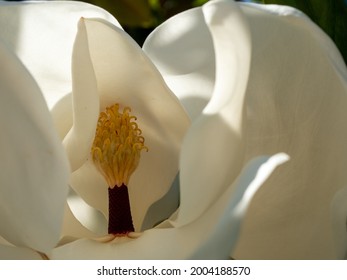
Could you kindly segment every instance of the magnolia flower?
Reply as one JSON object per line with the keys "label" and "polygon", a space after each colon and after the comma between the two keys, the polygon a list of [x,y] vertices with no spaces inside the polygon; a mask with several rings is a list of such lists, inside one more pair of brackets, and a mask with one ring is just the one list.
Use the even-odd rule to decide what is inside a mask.
{"label": "magnolia flower", "polygon": [[[72,169],[70,184],[92,207],[68,200],[73,213],[89,229],[108,228],[98,210],[108,217],[107,192],[110,182],[124,182],[118,176],[100,175],[92,158],[108,158],[108,149],[102,147],[103,157],[96,156],[102,134],[97,129],[106,127],[104,119],[113,113],[101,113],[109,106],[115,115],[129,120],[128,127],[133,127],[140,146],[149,149],[133,157],[139,164],[127,182],[135,231],[142,232],[138,237],[128,234],[105,243],[92,239],[96,235],[79,225],[67,209],[62,234],[73,236],[73,242],[63,240],[49,257],[57,258],[226,258],[230,253],[237,258],[342,258],[346,250],[346,177],[343,171],[347,156],[342,147],[346,137],[345,117],[346,69],[337,50],[321,31],[299,12],[290,8],[275,6],[238,5],[231,1],[212,1],[205,6],[185,12],[171,19],[152,33],[143,47],[151,61],[106,13],[80,3],[43,3],[7,6],[0,9],[6,15],[22,11],[24,28],[17,39],[7,35],[14,32],[1,32],[34,77],[42,90],[66,150]],[[153,229],[149,228],[168,216],[175,208],[170,187],[179,167],[180,173],[180,208],[170,217]],[[261,184],[262,188],[255,196],[241,233],[241,239],[234,252],[240,222],[251,199]],[[258,155],[287,152],[292,160],[275,170],[277,166],[289,158],[282,153],[269,158]],[[38,12],[43,6],[50,17],[40,24]],[[48,23],[51,37],[47,39],[45,32],[37,32]],[[150,215],[153,204],[163,215]],[[184,105],[192,120],[191,124],[179,102]],[[161,75],[180,101],[175,98],[162,80]],[[303,61],[313,69],[297,68]],[[127,113],[137,116],[136,124],[131,124],[132,116]],[[72,79],[69,73],[72,56]],[[78,31],[72,28],[79,21]],[[96,161],[100,168],[105,162]],[[165,207],[167,201],[173,202],[169,207]],[[4,22],[11,24],[11,17]],[[161,76],[152,63],[159,68]],[[266,52],[269,45],[272,52]],[[86,19],[94,17],[105,19]]]}
{"label": "magnolia flower", "polygon": [[[68,208],[66,212],[62,234],[79,240],[72,242],[63,241],[52,253],[47,248],[36,250],[54,258],[227,258],[235,243],[241,220],[254,193],[278,166],[288,159],[286,155],[280,154],[270,157],[257,157],[244,167],[239,160],[243,119],[243,104],[246,81],[240,77],[248,75],[249,66],[248,31],[242,14],[233,2],[218,1],[206,6],[204,12],[215,37],[216,48],[220,48],[220,63],[216,66],[223,69],[222,61],[227,60],[240,70],[238,79],[222,79],[211,101],[211,106],[201,116],[200,120],[187,131],[190,122],[179,101],[167,87],[158,71],[137,45],[124,32],[113,19],[109,19],[107,14],[96,10],[97,19],[80,18],[72,51],[68,41],[59,44],[63,49],[54,54],[40,53],[37,48],[56,45],[62,33],[54,32],[53,28],[59,18],[58,29],[63,28],[69,21],[77,24],[76,13],[69,14],[65,12],[79,7],[78,15],[85,13],[80,8],[93,11],[93,7],[80,3],[55,3],[5,4],[0,11],[10,29],[19,26],[12,18],[15,13],[22,13],[25,29],[18,31],[18,39],[6,30],[1,33],[7,45],[12,46],[32,74],[43,91],[69,159],[71,168],[70,185],[89,204],[108,216],[108,235],[105,243],[87,237],[96,236],[76,222]],[[148,229],[138,236],[134,236],[133,231],[140,232],[146,212],[151,205],[167,193],[177,173],[180,159],[180,171],[181,204],[178,212],[154,229]],[[226,22],[227,30],[239,38],[229,54],[223,47],[223,43],[230,41],[227,36],[221,34],[219,20]],[[53,23],[49,26],[52,37],[43,41],[38,37],[45,35],[36,29],[47,26],[47,21]],[[67,183],[60,176],[62,168],[57,168],[56,177],[62,179],[59,197],[64,197]],[[71,79],[64,70],[64,62],[72,56]],[[92,210],[86,219],[93,220],[95,214],[100,225],[100,214],[84,205],[83,210]],[[80,207],[74,212],[73,201],[70,205],[76,216],[83,219]],[[52,210],[57,209],[57,217],[62,210],[61,200],[59,205],[53,204]],[[72,94],[61,91],[71,81]],[[124,195],[120,203],[114,203],[113,195]],[[49,18],[42,18],[36,13],[42,8]],[[49,181],[50,177],[38,174],[39,179]],[[159,205],[159,209],[167,212],[166,205]],[[2,236],[11,242],[11,233]],[[52,130],[52,125],[48,123],[43,128]],[[46,198],[45,203],[55,199],[50,196]],[[34,140],[41,134],[31,133]],[[47,73],[48,66],[57,66]],[[42,104],[37,103],[37,111],[41,110]],[[211,169],[216,177],[209,178]],[[160,222],[162,218],[159,214],[155,222]],[[4,85],[14,80],[11,76]],[[201,172],[201,176],[194,176],[197,171]],[[230,90],[236,94],[230,98]],[[20,252],[21,248],[10,247]],[[119,207],[118,211],[113,211],[113,207]],[[236,18],[238,25],[232,25]],[[70,57],[61,56],[66,52]],[[140,153],[144,148],[148,153]],[[37,54],[43,57],[39,61]],[[129,188],[130,203],[127,194]],[[107,192],[109,201],[107,209]],[[20,184],[14,186],[20,189]]]}

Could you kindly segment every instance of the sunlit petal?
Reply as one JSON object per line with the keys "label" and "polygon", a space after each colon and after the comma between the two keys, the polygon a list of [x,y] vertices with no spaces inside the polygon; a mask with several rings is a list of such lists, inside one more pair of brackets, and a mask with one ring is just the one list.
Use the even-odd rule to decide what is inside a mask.
{"label": "sunlit petal", "polygon": [[[216,209],[223,209],[223,204],[227,206],[229,216],[225,215],[220,215],[221,218],[219,222],[215,227],[214,233],[210,235],[208,239],[200,246],[193,256],[194,259],[216,259],[221,258],[226,259],[234,249],[236,245],[244,215],[245,215],[249,205],[255,194],[258,190],[271,175],[278,166],[290,160],[288,156],[282,152],[271,157],[264,156],[253,159],[245,166],[234,184],[235,186],[229,187],[225,194],[222,195],[212,207]],[[216,218],[209,214],[210,210],[209,209],[205,218],[206,220],[210,218],[211,223]]]}
{"label": "sunlit petal", "polygon": [[70,130],[64,139],[63,143],[67,154],[69,158],[72,171],[74,171],[81,167],[86,161],[88,159],[92,143],[94,138],[96,126],[99,115],[99,98],[96,78],[89,51],[88,39],[84,19],[82,18],[79,22],[79,27],[74,46],[72,56],[72,88],[73,92],[72,96],[73,114],[73,124]]}
{"label": "sunlit petal", "polygon": [[171,18],[155,29],[147,38],[142,48],[158,68],[169,87],[178,97],[189,114],[192,119],[198,117],[210,99],[213,91],[215,75],[214,50],[212,42],[212,38],[205,21],[204,15],[201,8],[186,11]]}
{"label": "sunlit petal", "polygon": [[231,184],[237,176],[242,168],[244,157],[244,149],[245,137],[243,133],[244,127],[244,98],[247,84],[250,61],[251,45],[247,23],[237,5],[230,1],[214,1],[204,6],[203,11],[205,19],[213,38],[216,55],[216,84],[211,100],[204,110],[204,114],[196,121],[187,134],[181,154],[180,164],[181,202],[177,223],[184,224],[191,222],[204,212],[214,200],[218,198],[225,188]]}
{"label": "sunlit petal", "polygon": [[27,3],[19,2],[10,2],[0,1],[0,36],[12,50],[16,53],[24,64],[29,70],[39,85],[50,108],[51,108],[66,94],[72,91],[71,82],[71,56],[73,45],[77,30],[77,23],[81,17],[96,17],[105,19],[115,25],[120,26],[113,16],[101,8],[81,2],[67,1],[63,3],[59,1],[40,1]]}
{"label": "sunlit petal", "polygon": [[237,259],[324,259],[337,258],[335,244],[343,244],[345,239],[335,240],[339,235],[334,234],[332,227],[331,202],[337,191],[347,185],[347,152],[346,148],[347,138],[347,70],[341,56],[332,42],[322,31],[305,16],[291,8],[272,6],[243,5],[242,9],[250,24],[253,45],[252,52],[252,62],[247,93],[247,141],[246,160],[260,154],[270,154],[282,151],[290,155],[291,161],[276,172],[254,198],[247,213],[241,237],[233,257]]}
{"label": "sunlit petal", "polygon": [[[69,172],[68,164],[63,148],[53,127],[53,123],[39,88],[25,68],[11,52],[0,41],[0,64],[2,69],[0,77],[0,128],[2,132],[0,139],[1,158],[0,165],[0,235],[15,245],[32,248],[42,252],[48,252],[59,240],[63,214],[63,210],[66,197]],[[19,76],[21,82],[17,82]]]}
{"label": "sunlit petal", "polygon": [[[252,203],[240,245],[236,252],[235,258],[336,258],[335,244],[344,244],[344,240],[339,234],[334,237],[331,226],[330,203],[337,190],[346,184],[345,167],[347,163],[345,149],[347,125],[346,121],[346,85],[347,75],[346,66],[340,54],[331,40],[301,12],[292,8],[283,6],[246,4],[242,3],[240,6],[251,27],[252,45],[252,62],[247,94],[247,123],[246,160],[258,155],[286,151],[291,157],[292,161],[264,186]],[[199,8],[181,14],[167,21],[150,36],[144,46],[145,50],[157,65],[170,86],[183,102],[191,114],[189,99],[197,101],[202,98],[195,97],[201,85],[186,73],[214,68],[214,50],[212,46],[212,39],[205,35],[203,42],[199,35],[207,33],[207,27]],[[194,53],[207,55],[201,56],[201,65],[194,63],[188,65],[185,55]],[[181,59],[177,56],[174,63],[167,54],[173,51],[171,45],[177,49],[182,44]],[[214,76],[205,72],[207,81],[214,84]],[[197,44],[186,38],[193,37],[197,34]],[[197,108],[202,111],[208,99]],[[183,23],[189,21],[193,24],[179,24],[181,18]],[[179,83],[175,83],[175,79],[181,79]]]}

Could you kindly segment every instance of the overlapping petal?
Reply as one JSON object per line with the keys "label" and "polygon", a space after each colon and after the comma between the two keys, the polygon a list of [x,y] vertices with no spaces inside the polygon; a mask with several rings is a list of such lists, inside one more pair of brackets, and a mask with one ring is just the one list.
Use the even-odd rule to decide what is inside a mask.
{"label": "overlapping petal", "polygon": [[143,45],[143,49],[154,63],[163,76],[170,89],[177,95],[192,119],[198,117],[211,98],[214,86],[215,72],[215,66],[214,53],[214,49],[211,35],[205,21],[204,14],[201,8],[196,8],[184,12],[167,20],[166,22],[158,27],[148,36]]}
{"label": "overlapping petal", "polygon": [[[52,120],[42,95],[37,85],[29,73],[12,52],[0,41],[0,63],[2,71],[0,78],[0,128],[2,132],[0,140],[1,157],[0,168],[0,235],[16,246],[30,248],[45,253],[51,250],[59,240],[63,216],[63,208],[67,194],[69,171],[68,163],[62,146],[54,129]],[[8,248],[12,252],[19,250]]]}
{"label": "overlapping petal", "polygon": [[102,18],[120,27],[119,23],[115,20],[113,16],[101,8],[81,2],[73,1],[31,1],[27,3],[19,2],[10,2],[0,1],[0,37],[2,37],[10,49],[14,51],[29,70],[39,85],[44,95],[50,109],[65,95],[72,91],[71,74],[71,54],[77,30],[77,23],[81,16]]}
{"label": "overlapping petal", "polygon": [[244,144],[245,140],[244,129],[244,102],[251,56],[251,44],[247,22],[239,8],[234,2],[226,1],[213,1],[202,8],[206,23],[212,35],[216,59],[216,79],[214,91],[211,99],[200,118],[196,119],[196,124],[188,132],[182,149],[180,162],[181,202],[179,213],[176,223],[183,224],[191,222],[204,212],[215,199],[235,180],[242,168],[244,156]]}
{"label": "overlapping petal", "polygon": [[347,202],[346,204],[347,198],[347,186],[338,191],[334,196],[331,203],[331,215],[333,231],[335,243],[336,256],[340,259],[347,259]]}
{"label": "overlapping petal", "polygon": [[21,248],[13,246],[8,246],[0,244],[0,260],[42,260],[42,257],[36,252],[30,249],[26,248]]}
{"label": "overlapping petal", "polygon": [[[346,108],[347,104],[347,70],[342,58],[332,41],[302,13],[289,7],[271,5],[239,4],[249,24],[252,41],[252,57],[246,95],[246,120],[245,161],[261,154],[272,154],[281,151],[288,153],[291,158],[290,163],[280,168],[278,173],[268,181],[255,197],[246,216],[245,225],[234,257],[238,259],[247,258],[257,259],[268,258],[272,259],[279,258],[287,259],[298,258],[341,258],[345,250],[345,237],[341,234],[334,234],[331,204],[337,192],[346,185],[347,176],[345,170],[347,155],[345,145],[347,138]],[[158,66],[168,84],[184,103],[188,99],[202,99],[195,94],[201,89],[186,73],[201,73],[205,69],[214,67],[215,59],[206,59],[215,55],[212,38],[205,36],[195,44],[194,40],[184,40],[190,36],[205,34],[208,30],[202,11],[196,9],[178,15],[165,23],[150,36],[145,44],[145,51]],[[187,65],[184,56],[195,52],[203,55],[202,64]],[[174,63],[164,55],[173,51],[172,46],[182,45],[182,61],[178,57]],[[192,16],[193,25],[178,25]],[[214,75],[208,75],[207,81],[216,84]],[[207,102],[205,98],[198,111],[202,111]],[[180,80],[180,85],[172,82],[177,76]],[[161,41],[167,42],[171,37],[170,44],[160,44]],[[343,249],[336,251],[334,247]]]}
{"label": "overlapping petal", "polygon": [[239,245],[235,252],[235,258],[322,259],[342,257],[335,250],[334,243],[346,242],[342,239],[335,240],[332,226],[331,203],[336,192],[346,185],[347,177],[345,170],[347,159],[346,143],[347,139],[347,70],[339,53],[330,39],[313,23],[307,18],[291,8],[274,9],[270,6],[267,11],[258,7],[244,5],[243,9],[250,23],[253,42],[256,46],[252,54],[252,63],[247,94],[248,115],[247,130],[248,140],[246,158],[252,158],[254,155],[282,151],[287,153],[291,159],[289,164],[267,182],[255,198],[245,219],[245,225]]}
{"label": "overlapping petal", "polygon": [[[72,55],[73,58],[71,67],[72,77],[72,102],[73,108],[72,112],[73,118],[73,123],[63,142],[65,149],[70,161],[72,172],[81,167],[87,160],[89,156],[95,133],[99,112],[99,101],[98,86],[94,70],[89,51],[89,47],[87,34],[84,20],[82,17],[78,24],[80,31],[76,37]],[[57,107],[54,112],[57,112]]]}

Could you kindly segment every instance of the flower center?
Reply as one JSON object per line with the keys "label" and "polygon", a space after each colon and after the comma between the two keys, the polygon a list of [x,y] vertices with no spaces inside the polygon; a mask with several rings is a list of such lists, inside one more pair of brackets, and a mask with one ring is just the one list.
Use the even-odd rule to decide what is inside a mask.
{"label": "flower center", "polygon": [[144,145],[145,138],[141,136],[142,132],[139,128],[136,122],[137,118],[130,114],[131,110],[129,107],[125,107],[120,114],[119,109],[119,104],[114,104],[113,106],[107,107],[105,111],[100,113],[97,125],[94,141],[91,150],[92,159],[97,168],[104,177],[109,187],[108,193],[109,195],[109,219],[108,232],[115,235],[122,235],[134,231],[132,220],[127,186],[131,175],[135,170],[139,163],[141,151],[149,149]]}

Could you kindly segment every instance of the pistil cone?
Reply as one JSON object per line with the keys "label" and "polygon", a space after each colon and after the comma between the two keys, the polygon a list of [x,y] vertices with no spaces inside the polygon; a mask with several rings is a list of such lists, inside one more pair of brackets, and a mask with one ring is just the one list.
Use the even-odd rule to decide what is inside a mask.
{"label": "pistil cone", "polygon": [[120,187],[116,186],[108,189],[109,199],[109,215],[108,232],[109,234],[122,235],[126,234],[130,232],[134,232],[134,228],[131,214],[129,198],[128,190],[127,185],[123,184]]}

